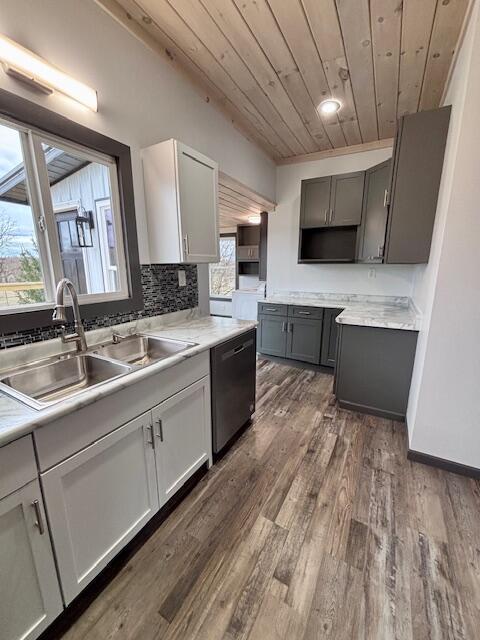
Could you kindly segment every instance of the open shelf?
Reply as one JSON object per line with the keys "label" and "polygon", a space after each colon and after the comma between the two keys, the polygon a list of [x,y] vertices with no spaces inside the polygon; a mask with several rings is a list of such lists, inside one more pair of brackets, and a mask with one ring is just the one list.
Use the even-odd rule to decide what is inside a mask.
{"label": "open shelf", "polygon": [[306,228],[300,230],[300,245],[298,263],[328,262],[347,263],[355,261],[356,252],[357,230],[357,226],[342,226],[340,227],[328,227]]}

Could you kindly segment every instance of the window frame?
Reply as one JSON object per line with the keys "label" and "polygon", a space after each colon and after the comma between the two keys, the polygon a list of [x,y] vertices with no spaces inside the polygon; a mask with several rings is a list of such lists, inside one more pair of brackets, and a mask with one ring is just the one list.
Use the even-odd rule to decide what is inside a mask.
{"label": "window frame", "polygon": [[[27,180],[34,188],[28,189],[32,210],[44,216],[49,237],[56,238],[56,229],[49,228],[54,221],[50,192],[38,194],[37,190],[49,188],[48,177],[41,175],[42,169],[46,174],[46,164],[37,155],[43,153],[41,141],[56,143],[62,147],[71,147],[73,152],[86,154],[91,160],[96,153],[103,164],[107,161],[116,167],[116,172],[110,169],[110,177],[114,215],[118,215],[121,222],[121,242],[124,248],[126,289],[120,292],[84,295],[80,297],[82,318],[88,319],[100,316],[133,312],[143,309],[143,297],[136,225],[131,157],[130,147],[75,122],[65,117],[0,88],[0,117],[10,123],[19,130],[23,144],[33,145],[28,153],[24,154]],[[41,303],[0,313],[0,333],[8,333],[53,325],[52,318],[53,303]],[[55,274],[55,262],[58,271],[59,249],[56,242],[49,242],[48,251],[42,245],[45,240],[36,228],[42,264],[44,259],[50,260],[48,267]],[[44,282],[47,296],[52,296],[51,283]],[[52,208],[49,216],[43,209],[45,203]],[[71,309],[67,309],[67,316],[72,319]],[[27,130],[32,130],[32,136],[28,136]],[[33,222],[38,225],[37,215]],[[111,173],[116,174],[115,182]],[[37,180],[37,170],[40,176]]]}
{"label": "window frame", "polygon": [[[237,276],[238,278],[237,269],[237,232],[227,232],[218,234],[220,238],[233,238],[235,245],[235,276],[234,291],[237,287]],[[228,296],[212,296],[210,292],[210,271],[209,272],[209,300],[214,301],[232,301],[232,295]],[[209,265],[209,271],[210,269],[210,264]],[[213,264],[217,263],[210,263]]]}

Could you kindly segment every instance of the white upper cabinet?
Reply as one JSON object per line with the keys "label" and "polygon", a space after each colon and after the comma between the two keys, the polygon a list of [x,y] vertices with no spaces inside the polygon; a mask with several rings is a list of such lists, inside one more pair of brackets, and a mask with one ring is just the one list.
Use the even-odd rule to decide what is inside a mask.
{"label": "white upper cabinet", "polygon": [[150,257],[151,263],[214,263],[219,261],[218,194],[218,164],[202,154],[175,140],[171,139],[151,146],[142,151],[146,205],[149,239]]}

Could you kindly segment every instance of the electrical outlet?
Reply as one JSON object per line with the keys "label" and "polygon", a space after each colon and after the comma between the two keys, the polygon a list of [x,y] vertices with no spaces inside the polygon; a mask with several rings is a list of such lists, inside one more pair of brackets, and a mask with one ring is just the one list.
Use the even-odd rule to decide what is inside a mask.
{"label": "electrical outlet", "polygon": [[178,272],[178,281],[179,287],[185,287],[186,285],[186,273],[184,269],[179,269]]}
{"label": "electrical outlet", "polygon": [[368,277],[369,279],[373,279],[376,278],[376,269],[374,268],[370,268],[368,272]]}

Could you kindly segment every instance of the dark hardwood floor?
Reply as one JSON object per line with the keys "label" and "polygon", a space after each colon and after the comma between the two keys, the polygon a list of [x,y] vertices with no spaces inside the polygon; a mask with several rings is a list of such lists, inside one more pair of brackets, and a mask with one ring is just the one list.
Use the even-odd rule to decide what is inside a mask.
{"label": "dark hardwood floor", "polygon": [[480,486],[477,481],[408,461],[405,425],[336,409],[331,393],[332,376],[259,360],[258,367],[258,401],[255,421],[231,450],[203,479],[65,634],[63,640],[161,640],[241,640],[300,639],[371,640],[475,639],[480,637]]}

